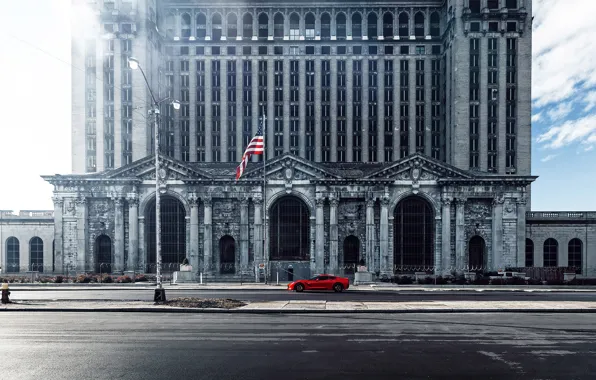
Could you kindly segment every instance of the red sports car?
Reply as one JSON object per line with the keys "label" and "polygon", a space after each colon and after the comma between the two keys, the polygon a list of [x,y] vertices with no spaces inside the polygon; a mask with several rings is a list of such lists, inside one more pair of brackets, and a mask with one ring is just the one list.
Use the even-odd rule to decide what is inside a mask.
{"label": "red sports car", "polygon": [[341,292],[345,289],[349,288],[349,278],[334,276],[335,275],[321,274],[323,275],[318,275],[310,279],[302,280],[297,280],[289,284],[287,288],[289,290],[294,290],[297,292],[301,292],[304,290],[333,290],[336,292]]}

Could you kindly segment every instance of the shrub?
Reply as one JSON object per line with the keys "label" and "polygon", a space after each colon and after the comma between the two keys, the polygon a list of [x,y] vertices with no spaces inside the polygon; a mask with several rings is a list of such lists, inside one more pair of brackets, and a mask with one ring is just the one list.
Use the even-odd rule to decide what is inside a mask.
{"label": "shrub", "polygon": [[507,283],[506,279],[502,278],[492,278],[494,279],[490,279],[490,285],[506,285]]}
{"label": "shrub", "polygon": [[147,282],[148,280],[146,276],[141,274],[142,275],[136,275],[135,277],[135,281],[138,282]]}
{"label": "shrub", "polygon": [[564,285],[564,281],[563,280],[555,279],[550,279],[552,280],[547,280],[547,285]]}
{"label": "shrub", "polygon": [[412,284],[413,282],[412,278],[408,276],[398,276],[396,279],[397,284],[404,284],[402,285],[408,284]]}
{"label": "shrub", "polygon": [[64,281],[64,277],[59,275],[58,277],[57,275],[54,282],[57,283],[63,283]]}
{"label": "shrub", "polygon": [[490,279],[489,277],[479,276],[472,281],[472,284],[477,285],[489,285],[490,283]]}
{"label": "shrub", "polygon": [[596,285],[596,278],[575,278],[568,282],[569,285],[590,285],[592,286]]}
{"label": "shrub", "polygon": [[114,282],[113,278],[109,275],[103,275],[101,279],[101,282],[104,283],[112,283]]}
{"label": "shrub", "polygon": [[77,283],[87,283],[91,282],[91,277],[87,276],[88,275],[80,274],[82,275],[78,275],[75,281]]}
{"label": "shrub", "polygon": [[132,279],[128,276],[121,276],[117,278],[116,282],[119,283],[131,283],[132,281]]}
{"label": "shrub", "polygon": [[421,284],[428,284],[426,285],[434,284],[435,281],[433,277],[428,276],[423,279],[418,279],[418,283]]}
{"label": "shrub", "polygon": [[539,279],[533,278],[529,278],[527,282],[528,285],[543,285],[543,282]]}
{"label": "shrub", "polygon": [[526,285],[527,283],[525,279],[526,278],[518,277],[513,277],[509,279],[508,284],[513,285]]}
{"label": "shrub", "polygon": [[447,279],[442,276],[438,276],[435,283],[438,285],[446,285],[448,283]]}
{"label": "shrub", "polygon": [[460,285],[464,285],[468,282],[467,281],[465,277],[463,274],[460,274],[456,276],[453,282],[455,284]]}

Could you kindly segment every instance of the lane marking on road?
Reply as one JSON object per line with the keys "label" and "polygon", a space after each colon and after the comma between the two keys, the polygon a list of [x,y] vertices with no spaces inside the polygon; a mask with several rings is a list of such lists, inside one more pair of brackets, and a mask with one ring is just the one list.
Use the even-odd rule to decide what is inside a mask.
{"label": "lane marking on road", "polygon": [[302,353],[318,353],[318,351],[316,350],[306,350],[302,351]]}
{"label": "lane marking on road", "polygon": [[515,362],[506,360],[500,355],[496,353],[492,352],[482,351],[478,351],[478,353],[487,356],[492,359],[506,364],[507,365],[512,369],[517,371],[521,371],[522,369],[520,363]]}

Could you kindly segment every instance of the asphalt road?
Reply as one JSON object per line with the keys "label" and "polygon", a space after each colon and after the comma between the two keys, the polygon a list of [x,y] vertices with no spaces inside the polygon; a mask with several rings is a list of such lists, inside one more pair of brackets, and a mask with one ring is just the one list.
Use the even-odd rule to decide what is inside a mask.
{"label": "asphalt road", "polygon": [[[283,289],[263,290],[182,290],[166,289],[167,298],[182,297],[221,298],[230,298],[245,301],[317,300],[342,301],[386,301],[390,302],[409,301],[470,301],[474,300],[495,301],[596,301],[596,292],[486,292],[464,291],[437,291],[433,292],[425,291],[346,291],[342,293],[326,292],[305,292],[301,293],[291,292]],[[21,290],[16,287],[11,289],[11,299],[16,301],[31,300],[131,300],[149,301],[153,300],[153,288],[122,290],[99,288],[80,290]]]}
{"label": "asphalt road", "polygon": [[331,315],[280,315],[75,313],[14,313],[2,314],[0,326],[0,378],[13,380],[32,379],[192,379],[295,380],[334,379],[459,379],[539,379],[592,380],[596,377],[596,314],[487,314]]}

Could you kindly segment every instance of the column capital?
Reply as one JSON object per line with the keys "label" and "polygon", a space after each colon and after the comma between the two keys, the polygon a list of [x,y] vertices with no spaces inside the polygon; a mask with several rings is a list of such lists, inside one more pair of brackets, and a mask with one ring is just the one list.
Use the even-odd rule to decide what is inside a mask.
{"label": "column capital", "polygon": [[317,208],[325,206],[324,205],[325,199],[323,198],[317,198],[316,197],[315,202]]}
{"label": "column capital", "polygon": [[381,206],[386,208],[389,207],[390,203],[390,199],[388,197],[385,197],[381,198]]}
{"label": "column capital", "polygon": [[188,202],[191,207],[197,207],[198,205],[199,199],[195,193],[189,193],[187,197]]}
{"label": "column capital", "polygon": [[123,205],[123,198],[118,196],[113,197],[111,198],[114,203],[115,206],[119,207]]}
{"label": "column capital", "polygon": [[454,199],[455,202],[457,207],[463,207],[467,201],[467,199],[462,197],[459,197]]}
{"label": "column capital", "polygon": [[447,197],[445,196],[441,198],[441,202],[443,206],[450,206],[453,201],[454,200],[450,197]]}
{"label": "column capital", "polygon": [[366,202],[366,207],[369,208],[373,208],[375,203],[375,200],[373,199],[367,199]]}
{"label": "column capital", "polygon": [[212,207],[213,199],[210,197],[201,198],[204,205],[204,207],[208,208]]}
{"label": "column capital", "polygon": [[332,198],[328,201],[330,202],[330,206],[334,208],[337,208],[339,204],[339,199],[333,198]]}
{"label": "column capital", "polygon": [[252,202],[256,205],[255,206],[261,205],[263,202],[264,201],[260,198],[252,198]]}
{"label": "column capital", "polygon": [[55,206],[62,206],[64,202],[64,199],[61,197],[55,195],[55,196],[52,197],[52,200]]}
{"label": "column capital", "polygon": [[240,205],[243,207],[244,207],[248,206],[249,202],[249,199],[247,197],[243,196],[239,198]]}
{"label": "column capital", "polygon": [[80,205],[82,206],[86,205],[86,201],[87,201],[86,197],[82,196],[81,196],[75,199],[75,201],[76,205]]}
{"label": "column capital", "polygon": [[134,207],[138,207],[139,201],[139,199],[135,197],[128,197],[127,200],[129,207],[130,208]]}
{"label": "column capital", "polygon": [[518,198],[516,200],[516,204],[518,205],[525,206],[527,203],[527,199],[524,195],[524,197]]}
{"label": "column capital", "polygon": [[505,198],[503,194],[497,194],[493,200],[493,204],[494,206],[503,205],[505,201]]}

